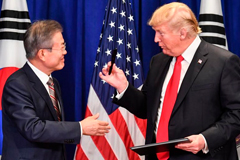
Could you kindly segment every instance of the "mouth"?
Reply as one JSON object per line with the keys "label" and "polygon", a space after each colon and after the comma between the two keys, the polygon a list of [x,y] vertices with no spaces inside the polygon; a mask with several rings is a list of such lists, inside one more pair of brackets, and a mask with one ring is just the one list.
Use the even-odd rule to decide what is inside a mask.
{"label": "mouth", "polygon": [[165,49],[167,48],[163,46],[159,46],[162,48],[160,49]]}

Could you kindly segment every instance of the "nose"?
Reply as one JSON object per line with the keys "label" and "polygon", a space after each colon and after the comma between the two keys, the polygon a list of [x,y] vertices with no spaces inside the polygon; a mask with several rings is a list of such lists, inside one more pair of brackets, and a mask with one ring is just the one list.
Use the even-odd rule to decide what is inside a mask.
{"label": "nose", "polygon": [[157,43],[161,41],[159,36],[157,32],[155,32],[154,42]]}
{"label": "nose", "polygon": [[63,51],[63,55],[66,55],[67,54],[67,50],[66,49]]}

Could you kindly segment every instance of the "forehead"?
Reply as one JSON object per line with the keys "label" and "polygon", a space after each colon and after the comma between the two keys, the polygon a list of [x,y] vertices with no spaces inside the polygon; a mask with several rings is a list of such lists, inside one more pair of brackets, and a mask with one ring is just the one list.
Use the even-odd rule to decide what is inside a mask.
{"label": "forehead", "polygon": [[56,32],[53,36],[52,41],[54,46],[55,45],[60,45],[64,43],[64,40],[61,32]]}
{"label": "forehead", "polygon": [[156,31],[168,31],[169,30],[166,24],[166,23],[158,25],[151,27]]}

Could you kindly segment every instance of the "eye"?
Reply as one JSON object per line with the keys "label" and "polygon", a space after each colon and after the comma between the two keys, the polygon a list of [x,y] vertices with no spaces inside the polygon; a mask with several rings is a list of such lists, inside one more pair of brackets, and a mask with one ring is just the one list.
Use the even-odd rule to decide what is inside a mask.
{"label": "eye", "polygon": [[164,33],[160,31],[158,31],[158,32],[160,36],[164,36]]}

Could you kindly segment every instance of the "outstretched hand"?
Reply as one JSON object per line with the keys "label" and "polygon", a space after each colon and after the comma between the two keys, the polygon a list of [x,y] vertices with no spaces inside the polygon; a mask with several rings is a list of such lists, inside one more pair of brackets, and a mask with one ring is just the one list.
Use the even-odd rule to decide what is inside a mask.
{"label": "outstretched hand", "polygon": [[125,90],[128,84],[126,77],[124,73],[121,69],[117,68],[115,64],[113,66],[112,71],[110,75],[108,75],[109,69],[111,65],[111,61],[110,63],[109,61],[107,67],[102,69],[102,72],[99,73],[99,77],[103,80],[107,82],[108,84],[117,89],[118,92],[120,93]]}
{"label": "outstretched hand", "polygon": [[88,135],[103,136],[107,133],[109,132],[110,127],[108,122],[97,120],[98,116],[99,118],[99,113],[98,113],[94,115],[86,118],[80,122],[81,124],[83,135]]}

